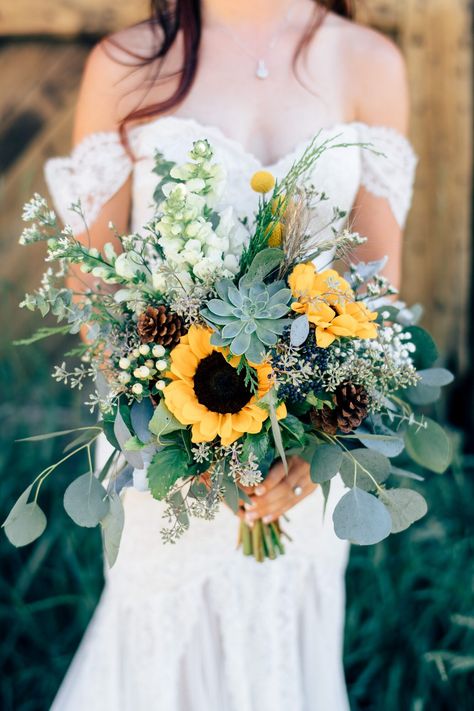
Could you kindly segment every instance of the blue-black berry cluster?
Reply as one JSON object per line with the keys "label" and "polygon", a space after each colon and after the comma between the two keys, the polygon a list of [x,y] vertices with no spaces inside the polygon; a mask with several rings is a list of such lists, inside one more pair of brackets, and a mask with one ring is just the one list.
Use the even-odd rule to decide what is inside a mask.
{"label": "blue-black berry cluster", "polygon": [[[278,385],[278,396],[286,402],[297,404],[302,403],[310,391],[318,390],[321,384],[319,379],[317,373],[326,369],[328,364],[329,356],[328,350],[317,346],[313,333],[311,333],[305,343],[297,349],[299,360],[302,366],[309,365],[314,373],[314,378],[306,377],[297,385],[292,384],[291,379]],[[285,370],[283,362],[282,354],[277,351],[272,355],[272,360],[275,370]],[[289,328],[283,335],[283,339],[289,343]],[[299,368],[298,364],[295,369]]]}

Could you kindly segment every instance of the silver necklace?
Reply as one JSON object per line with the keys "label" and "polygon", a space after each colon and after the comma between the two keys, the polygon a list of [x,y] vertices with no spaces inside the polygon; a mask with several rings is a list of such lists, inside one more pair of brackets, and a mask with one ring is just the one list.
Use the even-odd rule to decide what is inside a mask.
{"label": "silver necklace", "polygon": [[227,33],[235,43],[239,47],[256,62],[255,75],[258,79],[263,80],[269,78],[270,72],[267,62],[266,57],[276,46],[281,35],[289,22],[292,10],[298,0],[293,0],[277,30],[273,33],[263,53],[257,54],[245,43],[239,38],[237,34],[226,25],[222,25],[220,29]]}

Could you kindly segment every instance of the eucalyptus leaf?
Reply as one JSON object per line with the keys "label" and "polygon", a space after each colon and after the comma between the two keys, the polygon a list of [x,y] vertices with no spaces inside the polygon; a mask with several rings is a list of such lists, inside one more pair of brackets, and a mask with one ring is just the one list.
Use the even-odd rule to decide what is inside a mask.
{"label": "eucalyptus leaf", "polygon": [[311,461],[310,468],[311,479],[315,483],[321,484],[330,480],[340,471],[343,459],[343,452],[339,446],[332,444],[321,444],[316,447]]}
{"label": "eucalyptus leaf", "polygon": [[373,434],[363,427],[359,427],[355,432],[358,438],[365,447],[381,453],[386,457],[396,457],[404,450],[405,444],[403,438],[394,434]]}
{"label": "eucalyptus leaf", "polygon": [[404,469],[392,465],[390,471],[390,475],[412,479],[418,481],[424,481],[424,477],[420,475]]}
{"label": "eucalyptus leaf", "polygon": [[298,347],[303,344],[306,340],[309,334],[309,323],[307,315],[303,314],[292,321],[290,336],[291,346]]}
{"label": "eucalyptus leaf", "polygon": [[407,429],[405,435],[406,450],[409,455],[415,462],[432,471],[441,474],[447,469],[451,461],[452,456],[450,440],[443,428],[434,421],[427,417],[423,417],[423,427],[416,424],[411,424]]}
{"label": "eucalyptus leaf", "polygon": [[422,383],[427,386],[434,387],[441,387],[446,386],[452,383],[454,379],[453,374],[449,370],[442,368],[428,368],[430,369],[419,370],[418,374],[421,378]]}
{"label": "eucalyptus leaf", "polygon": [[427,513],[427,504],[422,495],[412,489],[402,488],[391,489],[380,492],[379,497],[387,508],[390,514],[392,521],[391,533],[398,533],[408,528],[411,524],[420,519]]}
{"label": "eucalyptus leaf", "polygon": [[331,483],[330,479],[329,481],[322,482],[320,485],[324,500],[323,507],[323,518],[325,515],[328,501],[330,493]]}
{"label": "eucalyptus leaf", "polygon": [[355,486],[338,501],[333,513],[333,521],[336,535],[340,538],[359,545],[371,545],[379,542],[384,539],[390,534],[392,527],[392,520],[389,512],[382,502],[375,496]]}
{"label": "eucalyptus leaf", "polygon": [[134,431],[140,440],[142,442],[146,444],[151,440],[151,433],[149,429],[149,425],[154,413],[154,408],[149,398],[145,398],[139,402],[135,402],[132,406],[130,412],[131,423]]}
{"label": "eucalyptus leaf", "polygon": [[139,452],[126,451],[125,447],[126,443],[131,439],[132,434],[125,423],[119,407],[117,411],[114,424],[114,434],[122,452],[127,462],[135,468],[139,469],[143,468],[143,460]]}
{"label": "eucalyptus leaf", "polygon": [[86,473],[74,480],[67,488],[64,495],[64,508],[73,521],[78,525],[84,527],[95,527],[108,512],[109,508],[109,503],[106,496],[106,491],[96,477],[89,473]]}
{"label": "eucalyptus leaf", "polygon": [[44,531],[46,527],[47,521],[46,517],[42,510],[36,502],[28,503],[28,499],[32,489],[33,485],[30,485],[22,494],[12,508],[7,518],[3,524],[6,536],[13,545],[17,547],[21,547],[27,545],[37,539]]}
{"label": "eucalyptus leaf", "polygon": [[172,432],[183,429],[186,429],[186,426],[180,423],[169,410],[162,400],[156,409],[155,409],[152,417],[148,425],[149,430],[155,435],[160,444],[161,437]]}
{"label": "eucalyptus leaf", "polygon": [[439,400],[441,396],[441,387],[432,387],[420,381],[415,386],[410,386],[403,391],[407,400],[414,405],[421,406],[431,404]]}
{"label": "eucalyptus leaf", "polygon": [[[390,471],[390,460],[381,453],[374,450],[364,448],[360,448],[344,454],[342,464],[340,470],[341,476],[345,484],[349,487],[356,486],[366,491],[369,491],[377,488],[375,483],[380,484],[388,478]],[[371,476],[366,473],[369,472]]]}
{"label": "eucalyptus leaf", "polygon": [[109,566],[112,567],[116,561],[119,550],[124,524],[124,511],[122,502],[120,496],[116,491],[111,491],[108,497],[109,509],[107,513],[100,522],[101,526],[104,551]]}

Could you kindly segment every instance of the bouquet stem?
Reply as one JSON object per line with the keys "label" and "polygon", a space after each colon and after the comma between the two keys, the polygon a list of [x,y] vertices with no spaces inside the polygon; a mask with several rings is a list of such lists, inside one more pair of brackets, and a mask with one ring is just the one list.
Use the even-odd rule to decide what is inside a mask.
{"label": "bouquet stem", "polygon": [[258,562],[262,562],[267,558],[273,560],[279,555],[284,555],[285,549],[282,540],[283,533],[280,524],[279,520],[269,523],[265,523],[261,520],[257,520],[251,527],[243,519],[240,524],[239,539],[239,546],[242,545],[243,554],[247,556],[253,556]]}

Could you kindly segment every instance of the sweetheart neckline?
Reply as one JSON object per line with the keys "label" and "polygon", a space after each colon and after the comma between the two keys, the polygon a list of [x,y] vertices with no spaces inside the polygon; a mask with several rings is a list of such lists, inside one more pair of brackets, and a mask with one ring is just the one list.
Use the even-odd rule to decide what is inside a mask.
{"label": "sweetheart neckline", "polygon": [[251,160],[258,168],[275,171],[288,160],[298,155],[318,135],[335,132],[335,138],[346,129],[356,129],[360,127],[370,129],[375,129],[396,137],[407,144],[413,150],[410,141],[400,132],[392,127],[371,125],[360,121],[338,122],[320,129],[309,136],[297,142],[288,152],[269,164],[264,164],[259,157],[249,150],[238,140],[227,135],[219,126],[202,123],[192,117],[187,117],[173,115],[159,116],[152,120],[132,127],[129,131],[130,137],[143,131],[155,129],[164,123],[176,123],[190,125],[208,135],[213,133],[216,140],[226,144],[241,155]]}

